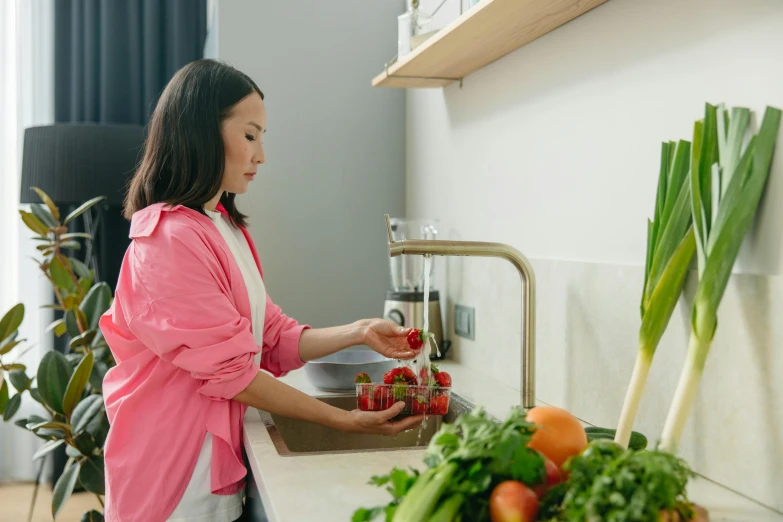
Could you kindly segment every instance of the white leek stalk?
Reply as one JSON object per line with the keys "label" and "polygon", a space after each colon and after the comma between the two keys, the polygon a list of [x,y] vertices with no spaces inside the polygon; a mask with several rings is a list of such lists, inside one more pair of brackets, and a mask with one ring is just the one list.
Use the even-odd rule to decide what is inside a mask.
{"label": "white leek stalk", "polygon": [[695,249],[694,233],[691,224],[689,159],[691,143],[681,140],[676,145],[672,142],[663,144],[654,219],[648,223],[647,252],[644,283],[640,308],[642,322],[639,333],[639,349],[634,369],[624,403],[614,441],[624,447],[628,446],[634,421],[646,382],[654,354],[680,296]]}
{"label": "white leek stalk", "polygon": [[696,395],[712,341],[716,332],[718,308],[724,293],[735,261],[746,233],[752,222],[768,177],[781,116],[781,110],[767,107],[758,135],[752,136],[745,146],[745,140],[750,114],[747,108],[734,108],[731,115],[721,106],[717,107],[707,104],[704,120],[696,123],[691,165],[691,204],[696,241],[699,279],[694,300],[691,318],[691,333],[687,357],[662,433],[661,449],[674,453],[677,448]]}

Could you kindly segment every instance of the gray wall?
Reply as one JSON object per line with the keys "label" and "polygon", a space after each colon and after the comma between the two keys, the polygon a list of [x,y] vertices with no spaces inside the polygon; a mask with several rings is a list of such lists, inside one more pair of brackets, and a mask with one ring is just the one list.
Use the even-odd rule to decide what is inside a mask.
{"label": "gray wall", "polygon": [[247,194],[239,198],[240,208],[250,216],[252,235],[258,246],[269,293],[288,315],[318,328],[382,315],[384,292],[389,287],[388,256],[384,214],[401,215],[404,210],[404,91],[370,88],[370,81],[396,53],[396,16],[405,10],[403,0],[374,0],[266,2],[251,0],[219,0],[217,56],[250,75],[265,93],[268,131],[264,139],[267,159]]}

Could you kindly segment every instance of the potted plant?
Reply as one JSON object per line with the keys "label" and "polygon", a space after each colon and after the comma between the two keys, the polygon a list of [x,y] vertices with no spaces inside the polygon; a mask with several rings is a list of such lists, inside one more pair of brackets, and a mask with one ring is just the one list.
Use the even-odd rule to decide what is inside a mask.
{"label": "potted plant", "polygon": [[[22,221],[34,233],[40,259],[33,258],[52,286],[57,303],[45,306],[62,312],[64,317],[51,323],[45,332],[68,338],[66,354],[51,350],[41,359],[36,375],[28,375],[26,366],[18,362],[23,352],[16,357],[14,362],[7,360],[12,350],[26,340],[16,338],[25,313],[23,304],[18,304],[9,310],[0,321],[0,413],[5,421],[10,421],[46,441],[34,455],[34,461],[43,458],[63,445],[69,460],[54,487],[52,513],[54,520],[77,485],[96,495],[102,506],[105,485],[103,448],[109,428],[102,393],[102,383],[105,373],[115,364],[111,353],[98,327],[99,318],[110,306],[113,298],[111,288],[104,282],[95,283],[94,271],[77,258],[65,254],[81,249],[80,239],[88,242],[93,238],[87,233],[69,233],[68,224],[102,199],[98,197],[86,202],[62,219],[58,208],[46,193],[34,187],[43,203],[31,204],[31,212],[20,210]],[[45,415],[31,415],[26,418],[15,418],[25,392],[41,405]],[[100,512],[93,510],[83,514],[82,521],[96,522],[104,519]]]}

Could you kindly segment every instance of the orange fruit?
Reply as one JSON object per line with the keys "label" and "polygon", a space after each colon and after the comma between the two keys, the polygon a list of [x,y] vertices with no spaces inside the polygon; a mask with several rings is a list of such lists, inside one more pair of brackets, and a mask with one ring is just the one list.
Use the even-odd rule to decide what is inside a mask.
{"label": "orange fruit", "polygon": [[560,469],[569,457],[577,455],[583,451],[588,443],[586,433],[580,421],[567,411],[563,409],[551,406],[541,406],[530,409],[526,417],[528,421],[536,424],[537,428],[528,446],[541,452],[553,462]]}

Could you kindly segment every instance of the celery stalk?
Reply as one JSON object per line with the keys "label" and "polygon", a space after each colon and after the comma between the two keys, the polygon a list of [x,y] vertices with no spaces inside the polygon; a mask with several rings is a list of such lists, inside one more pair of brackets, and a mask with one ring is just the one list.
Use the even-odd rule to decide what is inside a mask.
{"label": "celery stalk", "polygon": [[644,284],[640,309],[642,319],[639,334],[639,349],[634,369],[624,402],[614,440],[623,447],[627,447],[631,436],[634,421],[656,349],[679,299],[695,250],[694,230],[691,224],[690,199],[690,174],[688,170],[688,161],[691,147],[689,142],[681,140],[678,144],[663,142],[654,220],[648,222],[648,237]]}
{"label": "celery stalk", "polygon": [[464,497],[460,494],[457,494],[444,501],[434,514],[427,522],[450,522],[454,521],[458,514],[461,506],[464,501]]}
{"label": "celery stalk", "polygon": [[393,522],[420,522],[428,520],[441,496],[448,486],[451,478],[457,470],[457,464],[450,463],[442,468],[433,468],[434,473],[419,485],[422,476],[404,498],[394,514]]}
{"label": "celery stalk", "polygon": [[[699,166],[699,176],[692,176],[692,209],[697,241],[699,277],[691,315],[691,333],[686,361],[662,433],[661,448],[667,451],[676,452],[696,395],[709,351],[717,328],[718,307],[725,291],[733,266],[747,231],[752,222],[768,178],[781,117],[781,111],[767,106],[758,135],[751,138],[740,155],[751,113],[747,108],[734,109],[731,118],[722,106],[716,107],[707,104],[704,122],[704,137],[699,152],[693,155]],[[715,191],[711,185],[716,180],[713,174],[716,169],[719,188]]]}

